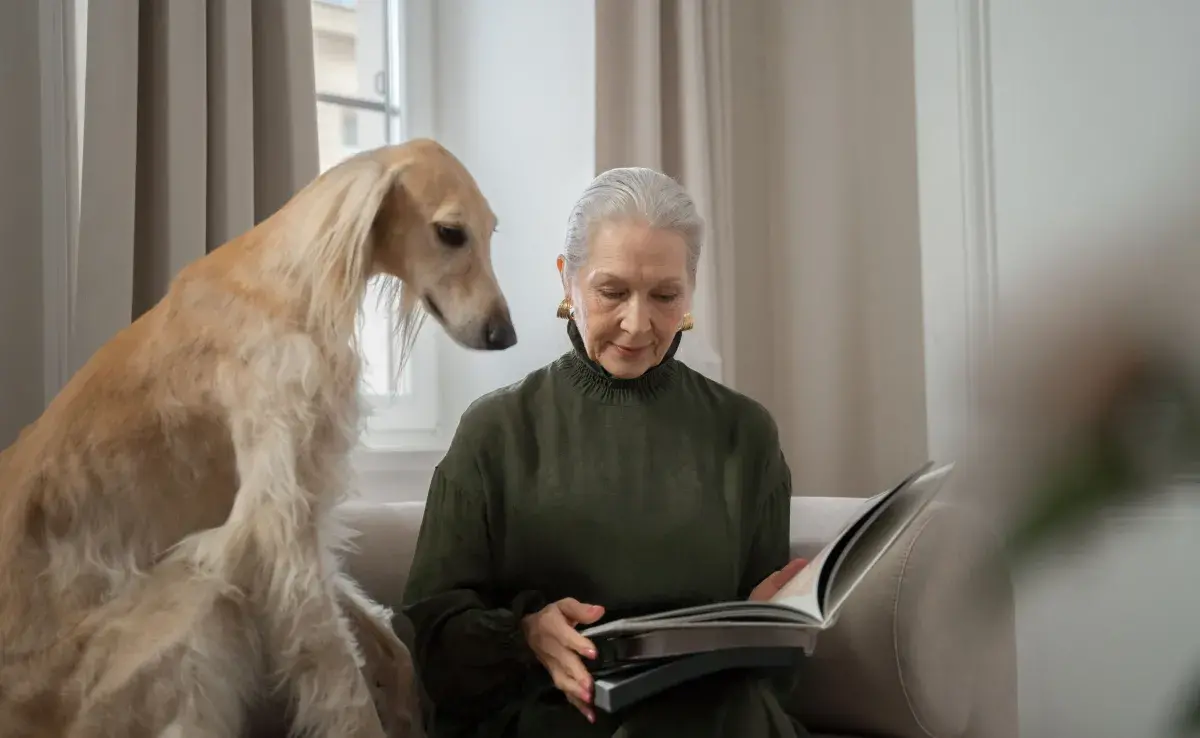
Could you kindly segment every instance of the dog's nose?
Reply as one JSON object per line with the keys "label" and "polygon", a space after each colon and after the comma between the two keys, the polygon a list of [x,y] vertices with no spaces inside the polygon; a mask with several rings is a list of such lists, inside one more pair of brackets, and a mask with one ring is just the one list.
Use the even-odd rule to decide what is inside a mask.
{"label": "dog's nose", "polygon": [[507,313],[500,313],[493,316],[484,327],[484,345],[486,350],[503,350],[511,347],[517,343],[517,335],[511,320]]}

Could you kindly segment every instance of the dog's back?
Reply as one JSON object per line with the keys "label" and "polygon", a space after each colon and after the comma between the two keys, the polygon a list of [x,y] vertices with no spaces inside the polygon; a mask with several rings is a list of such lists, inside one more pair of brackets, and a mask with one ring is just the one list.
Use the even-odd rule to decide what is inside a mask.
{"label": "dog's back", "polygon": [[[59,712],[45,702],[62,699],[64,683],[75,667],[87,615],[156,563],[167,549],[197,530],[219,526],[228,514],[238,485],[230,434],[211,397],[215,364],[204,357],[219,350],[221,317],[197,308],[191,293],[220,294],[194,275],[212,269],[211,265],[187,272],[163,301],[97,351],[32,425],[0,457],[0,726],[20,726],[24,712],[39,720]],[[189,309],[178,309],[191,298]]]}

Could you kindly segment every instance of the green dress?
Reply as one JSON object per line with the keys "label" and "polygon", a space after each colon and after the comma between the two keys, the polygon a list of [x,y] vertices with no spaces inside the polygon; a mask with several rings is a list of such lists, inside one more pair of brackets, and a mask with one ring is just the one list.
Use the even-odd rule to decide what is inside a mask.
{"label": "green dress", "polygon": [[567,325],[575,349],[517,383],[479,398],[464,414],[450,449],[434,472],[403,607],[414,631],[414,655],[425,692],[433,704],[430,731],[435,738],[525,736],[640,738],[644,736],[798,736],[806,733],[779,708],[778,681],[740,673],[721,674],[667,691],[615,716],[596,710],[596,724],[589,723],[555,688],[521,635],[519,619],[564,596],[606,607],[605,620],[668,608],[747,597],[754,586],[788,561],[791,482],[772,417],[760,404],[710,380],[673,358],[681,337],[677,336],[664,361],[637,379],[615,379],[587,357],[572,320]]}

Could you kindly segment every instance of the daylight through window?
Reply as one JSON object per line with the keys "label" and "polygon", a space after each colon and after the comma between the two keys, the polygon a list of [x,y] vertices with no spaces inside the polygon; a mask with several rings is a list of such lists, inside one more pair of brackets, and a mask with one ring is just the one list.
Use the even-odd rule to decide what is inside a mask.
{"label": "daylight through window", "polygon": [[[405,97],[403,48],[404,0],[311,0],[320,166],[322,171],[361,151],[405,139],[403,104]],[[396,309],[383,301],[380,290],[373,284],[367,295],[359,334],[364,362],[362,390],[373,411],[367,434],[392,431],[432,430],[436,420],[436,387],[417,387],[415,376],[429,371],[429,356],[411,356],[403,373],[397,372]],[[428,341],[419,342],[415,354],[433,353]]]}

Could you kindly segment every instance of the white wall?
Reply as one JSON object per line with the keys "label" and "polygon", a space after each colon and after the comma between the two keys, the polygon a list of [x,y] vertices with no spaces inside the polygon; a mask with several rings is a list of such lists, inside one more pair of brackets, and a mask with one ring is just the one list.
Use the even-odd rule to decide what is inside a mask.
{"label": "white wall", "polygon": [[[1054,253],[1062,261],[1097,258],[1098,235],[1139,232],[1145,225],[1176,217],[1200,203],[1200,5],[1192,0],[1056,0],[991,2],[992,97],[997,236],[1003,247],[997,252],[1001,304],[1016,301],[1034,280],[1070,281],[1070,275],[1047,269],[1046,255]],[[1139,244],[1106,237],[1120,248],[1139,248]]]}
{"label": "white wall", "polygon": [[474,352],[454,345],[432,321],[425,328],[438,334],[440,434],[427,451],[364,460],[361,468],[364,496],[376,499],[423,499],[432,469],[467,405],[483,393],[510,383],[557,357],[569,347],[565,324],[554,315],[562,294],[555,265],[570,208],[594,175],[595,29],[593,0],[460,0],[435,4],[434,128],[438,139],[467,165],[500,220],[493,242],[493,261],[518,329],[518,345],[504,352]]}
{"label": "white wall", "polygon": [[[1016,306],[1036,287],[1070,293],[1073,266],[1101,257],[1100,241],[1138,250],[1138,238],[1113,238],[1114,234],[1134,234],[1185,213],[1200,214],[1200,29],[1200,4],[1187,0],[915,0],[915,22],[918,120],[929,424],[933,451],[953,447],[966,422],[972,392],[963,370],[965,352],[987,341],[978,326]],[[1200,621],[1200,594],[1193,585],[1200,556],[1200,500],[1195,489],[1188,498],[1113,513],[1093,538],[1049,558],[1018,586],[1017,613],[1021,734],[1023,738],[1155,738],[1166,735],[1167,711],[1200,662],[1194,624]]]}

